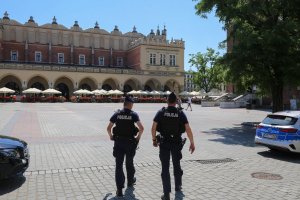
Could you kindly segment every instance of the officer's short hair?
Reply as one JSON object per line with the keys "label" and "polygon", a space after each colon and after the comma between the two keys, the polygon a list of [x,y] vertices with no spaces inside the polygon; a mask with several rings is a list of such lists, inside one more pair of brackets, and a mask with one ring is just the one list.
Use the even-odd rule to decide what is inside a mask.
{"label": "officer's short hair", "polygon": [[173,91],[168,97],[167,101],[169,102],[167,103],[175,103],[177,99],[177,97]]}
{"label": "officer's short hair", "polygon": [[134,101],[131,97],[127,96],[125,96],[124,103],[125,106],[131,104],[135,103],[134,102]]}

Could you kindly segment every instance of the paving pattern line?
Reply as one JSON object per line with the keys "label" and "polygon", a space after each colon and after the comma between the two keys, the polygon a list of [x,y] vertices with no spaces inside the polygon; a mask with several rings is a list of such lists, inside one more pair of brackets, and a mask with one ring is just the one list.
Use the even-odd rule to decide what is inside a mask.
{"label": "paving pattern line", "polygon": [[[100,166],[91,166],[87,167],[71,168],[57,169],[37,170],[26,171],[24,174],[26,176],[36,175],[53,174],[64,173],[81,172],[96,171],[109,170],[113,170],[115,169],[115,165],[104,165]],[[195,162],[201,164],[221,164],[231,162],[235,162],[237,161],[229,158],[224,158],[226,159],[218,159],[198,160],[185,160],[180,162],[183,164],[193,162]],[[136,163],[135,166],[138,167],[153,167],[153,166],[157,167],[161,167],[161,163],[159,162],[143,162],[139,163]]]}

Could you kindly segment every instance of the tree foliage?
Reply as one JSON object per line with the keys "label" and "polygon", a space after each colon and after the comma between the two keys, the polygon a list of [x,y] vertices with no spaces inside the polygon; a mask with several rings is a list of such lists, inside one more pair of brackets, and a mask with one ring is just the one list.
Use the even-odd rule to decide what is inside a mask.
{"label": "tree foliage", "polygon": [[191,58],[190,58],[189,62],[191,66],[196,68],[196,71],[192,71],[193,75],[193,83],[195,84],[201,89],[208,93],[209,92],[214,88],[219,88],[220,83],[222,83],[223,79],[223,73],[222,68],[219,61],[220,57],[218,52],[216,52],[211,48],[207,48],[207,52],[202,54],[203,53],[198,52],[197,54],[190,54]]}
{"label": "tree foliage", "polygon": [[224,23],[224,27],[228,32],[227,40],[229,51],[223,56],[223,61],[228,66],[229,72],[233,80],[246,80],[247,84],[254,84],[271,94],[273,102],[273,112],[283,110],[283,89],[285,85],[299,84],[300,69],[300,1],[294,0],[221,0],[196,0],[196,13],[205,18],[207,13],[215,11],[220,20]]}

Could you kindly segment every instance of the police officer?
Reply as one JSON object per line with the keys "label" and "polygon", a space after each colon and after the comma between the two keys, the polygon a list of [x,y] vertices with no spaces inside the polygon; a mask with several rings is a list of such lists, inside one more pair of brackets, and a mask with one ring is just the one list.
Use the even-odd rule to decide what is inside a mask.
{"label": "police officer", "polygon": [[[135,171],[133,161],[136,151],[137,145],[140,139],[143,132],[144,128],[141,122],[137,113],[132,110],[133,104],[133,100],[129,97],[125,96],[124,105],[122,110],[117,111],[110,119],[107,129],[108,134],[111,140],[114,140],[113,156],[114,156],[116,161],[115,178],[117,188],[116,195],[118,197],[122,197],[123,195],[122,189],[124,188],[125,176],[123,170],[123,164],[125,156],[126,156],[127,185],[127,186],[131,187],[136,183],[136,178],[134,177]],[[138,128],[134,125],[137,124]]]}
{"label": "police officer", "polygon": [[[180,110],[176,108],[176,95],[172,92],[168,97],[167,102],[169,106],[158,111],[154,119],[152,127],[152,132],[153,146],[157,147],[159,145],[160,150],[159,155],[161,162],[162,166],[162,170],[161,174],[163,186],[163,193],[161,199],[166,200],[170,200],[171,185],[169,168],[170,164],[170,155],[172,156],[173,168],[174,168],[175,190],[176,192],[180,192],[182,188],[182,178],[183,172],[181,168],[180,161],[182,159],[182,155],[181,151],[183,147],[185,139],[184,141],[181,137],[182,133],[186,132],[190,142],[189,150],[193,153],[195,149],[193,134],[188,122],[186,115]],[[157,137],[156,132],[161,132]]]}

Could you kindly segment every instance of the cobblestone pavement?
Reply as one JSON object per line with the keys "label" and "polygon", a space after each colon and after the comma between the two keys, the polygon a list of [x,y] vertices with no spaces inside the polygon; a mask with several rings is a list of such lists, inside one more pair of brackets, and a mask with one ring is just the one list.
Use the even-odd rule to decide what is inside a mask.
{"label": "cobblestone pavement", "polygon": [[[24,177],[0,182],[0,199],[10,200],[21,199],[71,199],[115,199],[114,166],[114,159],[112,155],[113,142],[109,140],[105,130],[110,116],[116,109],[121,108],[123,104],[69,103],[0,103],[0,134],[12,136],[23,139],[29,143],[31,159],[29,167]],[[198,105],[193,105],[193,111],[185,111],[187,115],[194,133],[196,148],[195,154],[188,154],[188,144],[184,147],[182,165],[184,171],[183,180],[183,193],[172,192],[172,199],[244,199],[300,199],[300,155],[268,151],[265,147],[255,146],[253,142],[255,131],[251,124],[261,121],[268,112],[256,110],[236,109],[204,108]],[[138,112],[145,127],[145,132],[140,143],[135,160],[137,183],[134,188],[126,188],[124,200],[160,199],[162,192],[162,185],[160,175],[161,168],[157,148],[152,147],[150,130],[154,114],[165,104],[134,104],[134,110]],[[263,179],[254,178],[254,174],[259,172],[268,173],[279,176],[278,180],[267,180],[268,176],[262,176]]]}

